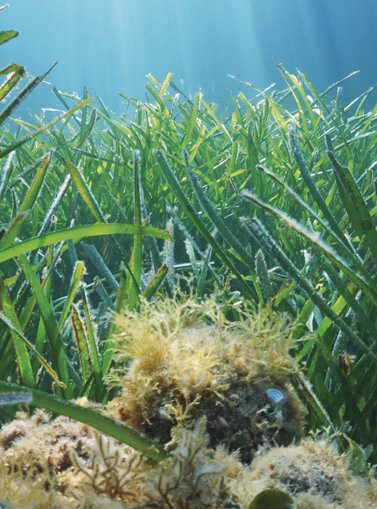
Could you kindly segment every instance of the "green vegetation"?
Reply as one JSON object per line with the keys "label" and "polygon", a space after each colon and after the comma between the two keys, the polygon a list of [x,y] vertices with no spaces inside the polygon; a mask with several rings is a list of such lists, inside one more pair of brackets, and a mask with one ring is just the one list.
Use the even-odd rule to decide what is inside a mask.
{"label": "green vegetation", "polygon": [[[377,346],[375,335],[377,316],[376,267],[377,259],[376,209],[377,107],[368,112],[371,89],[347,105],[342,104],[340,81],[320,95],[302,73],[292,74],[280,68],[287,89],[280,91],[251,91],[252,100],[242,93],[232,98],[233,108],[226,118],[199,93],[189,99],[173,82],[170,73],[162,84],[150,75],[145,103],[124,96],[126,111],[120,118],[113,115],[102,102],[95,107],[85,89],[82,98],[53,89],[63,108],[58,119],[8,120],[15,108],[46,74],[34,79],[0,114],[1,129],[0,150],[1,167],[0,188],[1,231],[0,246],[0,347],[2,391],[15,392],[13,384],[56,395],[54,402],[84,396],[103,403],[112,397],[103,384],[112,362],[111,336],[117,328],[108,312],[137,307],[140,294],[150,299],[159,291],[170,293],[180,284],[178,276],[191,274],[191,283],[198,299],[220,288],[224,300],[239,295],[253,306],[271,304],[276,310],[290,313],[296,321],[296,345],[292,354],[303,368],[294,381],[309,409],[308,427],[327,426],[364,445],[374,444],[371,459],[377,462],[377,397]],[[15,73],[0,89],[3,99],[25,73],[20,66],[2,71]],[[17,34],[12,31],[1,33],[1,44]],[[8,406],[0,411],[4,419],[13,410]],[[237,321],[237,309],[229,305],[229,313]]]}
{"label": "green vegetation", "polygon": [[276,489],[266,489],[258,494],[250,505],[248,509],[290,509],[293,505],[293,501],[291,497],[283,491]]}

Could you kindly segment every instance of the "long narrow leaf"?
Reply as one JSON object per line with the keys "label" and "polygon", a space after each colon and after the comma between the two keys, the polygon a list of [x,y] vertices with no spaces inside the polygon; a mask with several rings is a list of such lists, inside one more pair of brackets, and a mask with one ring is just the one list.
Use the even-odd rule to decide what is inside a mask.
{"label": "long narrow leaf", "polygon": [[78,142],[78,147],[79,147],[83,146],[85,142],[89,137],[92,132],[95,125],[96,120],[97,116],[96,110],[93,110],[90,117],[88,124],[83,126],[80,132],[80,134]]}
{"label": "long narrow leaf", "polygon": [[55,63],[44,73],[32,79],[24,89],[18,94],[16,98],[11,101],[7,107],[0,113],[0,125],[5,121],[7,117],[9,117],[12,113],[26,98],[44,79],[52,70],[58,63]]}
{"label": "long narrow leaf", "polygon": [[270,277],[268,272],[265,258],[262,250],[260,249],[256,252],[256,257],[255,263],[256,273],[258,280],[263,296],[264,302],[269,302],[273,295],[273,290]]}
{"label": "long narrow leaf", "polygon": [[57,192],[53,201],[49,209],[46,214],[42,225],[39,231],[39,236],[45,233],[50,225],[52,219],[68,188],[71,182],[71,178],[69,174]]}
{"label": "long narrow leaf", "polygon": [[349,244],[332,213],[328,208],[314,180],[312,175],[307,166],[302,153],[295,129],[291,125],[289,132],[292,151],[296,162],[305,183],[310,191],[311,195],[317,204],[319,208],[330,225],[332,229],[343,242],[345,245]]}
{"label": "long narrow leaf", "polygon": [[0,250],[0,263],[14,258],[37,249],[68,240],[77,241],[83,238],[105,235],[115,235],[136,234],[140,229],[144,236],[150,236],[161,239],[169,240],[170,236],[168,232],[153,227],[141,226],[140,228],[133,225],[126,224],[96,223],[96,224],[55,231],[39,237],[35,237]]}
{"label": "long narrow leaf", "polygon": [[4,314],[0,312],[0,320],[4,322],[9,328],[11,330],[17,334],[22,340],[26,345],[31,352],[35,355],[40,363],[58,386],[65,389],[66,385],[60,381],[56,372],[50,365],[46,359],[40,354],[34,346],[25,336],[20,329],[17,328]]}
{"label": "long narrow leaf", "polygon": [[68,401],[63,400],[54,396],[38,390],[31,390],[25,387],[3,381],[0,381],[0,393],[21,393],[32,394],[32,399],[31,406],[43,408],[51,412],[59,415],[63,415],[88,425],[107,435],[111,436],[123,443],[139,451],[153,461],[158,462],[168,457],[168,453],[160,446],[152,442],[147,438],[136,431],[123,425],[118,421],[113,420],[89,408],[83,407]]}
{"label": "long narrow leaf", "polygon": [[14,156],[14,152],[11,152],[8,156],[8,157],[2,170],[2,173],[0,183],[0,200],[2,200],[7,190],[8,184],[11,176],[14,169],[14,165],[13,160]]}
{"label": "long narrow leaf", "polygon": [[333,152],[329,151],[328,154],[335,171],[342,183],[349,197],[351,207],[353,212],[350,216],[351,221],[353,221],[356,231],[361,231],[365,237],[375,261],[377,264],[377,233],[373,219],[357,184],[349,168],[340,164]]}
{"label": "long narrow leaf", "polygon": [[65,322],[69,314],[73,304],[75,298],[83,277],[85,270],[85,264],[81,261],[77,261],[74,267],[70,283],[68,292],[64,302],[64,307],[59,319],[58,328],[59,332],[62,331]]}
{"label": "long narrow leaf", "polygon": [[86,181],[85,178],[80,170],[68,160],[65,160],[65,165],[69,173],[76,188],[96,220],[99,221],[106,222],[104,215],[98,203]]}
{"label": "long narrow leaf", "polygon": [[9,223],[0,240],[0,249],[10,244],[16,237],[21,228],[23,223],[28,216],[30,211],[28,211],[24,213],[18,213],[14,215],[10,223]]}
{"label": "long narrow leaf", "polygon": [[200,184],[195,174],[191,169],[189,165],[188,154],[185,150],[183,153],[186,165],[186,170],[190,180],[192,187],[201,206],[224,239],[236,252],[242,262],[246,264],[250,272],[254,272],[254,260],[223,220],[216,212],[208,197],[204,193]]}
{"label": "long narrow leaf", "polygon": [[90,355],[91,362],[95,379],[97,397],[99,397],[100,393],[103,388],[102,380],[101,375],[101,366],[100,355],[98,349],[98,345],[95,336],[94,328],[92,322],[93,320],[89,302],[85,286],[86,285],[82,284],[82,289],[81,293],[82,297],[82,303],[84,312],[85,322],[85,328],[88,340]]}
{"label": "long narrow leaf", "polygon": [[[125,309],[127,302],[127,287],[128,283],[127,270],[125,264],[122,262],[120,266],[119,285],[116,295],[114,309],[115,313],[121,313]],[[117,329],[114,318],[111,323],[109,334],[108,336],[109,338],[106,342],[106,349],[103,355],[101,366],[101,371],[104,376],[107,374],[113,360],[113,351],[115,347],[115,343],[113,339],[116,333]]]}
{"label": "long narrow leaf", "polygon": [[301,234],[303,236],[332,262],[336,264],[355,284],[365,292],[375,305],[377,305],[377,293],[374,289],[374,284],[372,279],[368,275],[368,281],[358,274],[348,265],[346,261],[339,257],[335,251],[327,244],[323,241],[313,232],[308,231],[307,229],[283,212],[273,207],[262,201],[253,193],[251,191],[243,190],[241,195],[251,201],[252,201],[278,218],[290,228]]}
{"label": "long narrow leaf", "polygon": [[1,86],[0,89],[0,99],[1,101],[16,87],[22,76],[22,74],[18,72],[12,72]]}
{"label": "long narrow leaf", "polygon": [[59,378],[67,387],[64,391],[67,398],[72,397],[73,390],[63,341],[59,333],[58,326],[50,303],[46,297],[38,278],[33,268],[24,255],[18,256],[18,262],[26,277],[33,291],[41,313],[49,340],[50,345],[53,358],[52,357],[53,364],[59,376]]}
{"label": "long narrow leaf", "polygon": [[245,220],[246,227],[252,234],[262,245],[269,254],[273,256],[284,268],[288,273],[303,289],[323,313],[329,317],[333,321],[334,325],[346,334],[352,342],[360,348],[360,350],[368,354],[373,362],[377,365],[377,356],[375,352],[339,317],[313,287],[310,281],[301,275],[300,271],[297,268],[272,238],[266,230],[262,223],[257,219]]}
{"label": "long narrow leaf", "polygon": [[23,384],[30,387],[34,386],[34,377],[28,351],[25,343],[18,333],[17,333],[21,328],[17,314],[12,301],[1,277],[0,278],[0,300],[1,300],[4,317],[9,321],[8,326],[11,324],[10,331],[16,355],[17,364],[19,372],[19,377]]}
{"label": "long narrow leaf", "polygon": [[151,281],[148,285],[143,292],[143,296],[148,300],[152,298],[152,297],[156,292],[159,287],[162,283],[167,274],[169,269],[168,269],[167,265],[163,265],[156,273]]}
{"label": "long narrow leaf", "polygon": [[[40,192],[43,185],[48,168],[51,157],[51,152],[43,158],[43,159],[41,164],[38,169],[32,182],[19,208],[18,212],[18,216],[21,217],[21,215],[32,209],[35,202]],[[0,242],[0,249],[6,248],[17,236],[22,226],[22,221],[18,221],[14,228],[12,228],[12,231],[2,238]]]}
{"label": "long narrow leaf", "polygon": [[2,150],[0,152],[0,159],[4,157],[15,150],[34,138],[43,133],[50,130],[51,128],[62,120],[74,114],[78,110],[84,106],[93,100],[89,98],[85,100],[80,102],[67,112],[62,115],[51,122],[42,126],[31,133],[11,144]]}
{"label": "long narrow leaf", "polygon": [[102,275],[110,285],[112,289],[117,290],[118,284],[112,273],[102,257],[94,245],[88,244],[82,241],[82,245],[88,257],[93,264],[96,268],[98,273]]}
{"label": "long narrow leaf", "polygon": [[82,379],[84,384],[86,384],[92,373],[91,358],[89,349],[88,340],[85,330],[84,324],[79,314],[77,307],[73,304],[71,318],[75,341],[78,349],[81,368]]}
{"label": "long narrow leaf", "polygon": [[134,223],[140,230],[133,236],[133,246],[129,263],[130,277],[128,278],[127,291],[127,306],[130,310],[134,308],[138,299],[140,288],[140,283],[142,271],[142,255],[143,237],[140,228],[142,224],[141,219],[140,181],[139,172],[139,154],[135,150],[133,163],[134,165],[134,178],[133,182],[134,186]]}
{"label": "long narrow leaf", "polygon": [[171,190],[181,205],[186,215],[193,223],[206,240],[213,248],[215,253],[236,276],[242,289],[247,297],[252,300],[254,299],[254,293],[251,287],[247,283],[236,267],[217,241],[213,237],[188,200],[184,193],[167,161],[165,156],[162,151],[156,151],[156,157],[165,178]]}

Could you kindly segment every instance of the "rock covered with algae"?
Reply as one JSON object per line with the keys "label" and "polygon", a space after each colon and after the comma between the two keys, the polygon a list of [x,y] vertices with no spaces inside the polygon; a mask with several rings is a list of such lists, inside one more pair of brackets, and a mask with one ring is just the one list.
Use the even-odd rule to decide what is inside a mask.
{"label": "rock covered with algae", "polygon": [[141,509],[173,508],[202,509],[225,509],[232,496],[224,481],[227,472],[233,462],[223,450],[214,451],[208,447],[208,436],[205,432],[206,420],[202,417],[190,431],[178,426],[172,432],[171,453],[169,458],[157,466],[149,463],[143,455],[112,439],[99,434],[90,428],[63,418],[50,419],[45,413],[38,412],[36,416],[29,417],[20,413],[17,419],[2,429],[0,433],[0,502],[14,509],[106,509]]}
{"label": "rock covered with algae", "polygon": [[[178,425],[172,429],[171,456],[157,466],[151,464],[140,454],[114,440],[68,420],[52,419],[37,412],[37,419],[23,414],[0,432],[0,439],[6,438],[1,450],[0,467],[0,501],[12,509],[201,509],[240,509],[259,508],[258,504],[252,505],[252,501],[262,499],[261,494],[274,491],[286,494],[293,502],[292,509],[375,509],[377,505],[377,483],[371,476],[357,477],[348,472],[346,455],[341,455],[325,440],[304,439],[301,444],[284,447],[267,447],[258,452],[250,466],[238,461],[236,453],[229,454],[222,445],[213,449],[208,446],[209,436],[205,433],[206,419],[201,418],[191,430]],[[61,449],[65,458],[68,452],[71,463],[61,461]],[[281,509],[281,506],[271,505],[262,509]],[[13,433],[17,429],[23,432],[17,436]]]}
{"label": "rock covered with algae", "polygon": [[52,418],[40,409],[31,416],[20,412],[16,419],[0,429],[0,502],[13,509],[246,509],[256,506],[275,490],[294,502],[291,509],[377,509],[377,485],[372,476],[356,477],[349,472],[346,457],[337,453],[325,440],[300,440],[302,432],[302,409],[289,383],[292,363],[289,359],[292,329],[287,320],[268,309],[252,312],[236,310],[243,318],[235,323],[228,321],[221,307],[212,299],[202,304],[174,299],[143,305],[140,313],[128,312],[119,317],[116,350],[117,369],[112,372],[110,383],[120,389],[119,395],[102,410],[165,445],[171,456],[157,465],[152,464],[139,453],[111,438],[101,435],[89,427],[62,417]]}
{"label": "rock covered with algae", "polygon": [[[351,475],[347,455],[339,453],[334,443],[328,437],[320,439],[305,439],[299,444],[286,447],[272,447],[258,454],[247,473],[245,472],[242,481],[238,486],[239,496],[248,497],[252,490],[255,495],[271,487],[283,491],[292,497],[294,502],[293,509],[377,509],[377,482],[371,473],[362,477]],[[246,489],[244,495],[240,494],[242,489]]]}
{"label": "rock covered with algae", "polygon": [[200,304],[191,300],[161,300],[154,304],[144,303],[141,312],[127,312],[118,318],[119,334],[116,339],[115,359],[120,367],[111,376],[111,383],[121,389],[121,394],[110,403],[109,410],[117,418],[163,444],[169,442],[171,429],[178,424],[190,428],[201,416],[206,416],[211,447],[221,444],[230,452],[237,450],[243,463],[250,463],[257,447],[265,442],[286,445],[302,437],[302,407],[289,382],[292,366],[288,353],[292,343],[292,328],[285,316],[279,316],[268,309],[261,309],[257,312],[236,310],[242,317],[237,323],[227,320],[220,305],[212,298]]}

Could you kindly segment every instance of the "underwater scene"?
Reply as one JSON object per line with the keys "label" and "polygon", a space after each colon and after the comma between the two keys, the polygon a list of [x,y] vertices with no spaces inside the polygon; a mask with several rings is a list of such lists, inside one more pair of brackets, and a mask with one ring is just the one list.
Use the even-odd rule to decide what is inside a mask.
{"label": "underwater scene", "polygon": [[372,0],[190,0],[37,0],[14,0],[0,5],[0,509],[377,509],[377,38],[377,3]]}

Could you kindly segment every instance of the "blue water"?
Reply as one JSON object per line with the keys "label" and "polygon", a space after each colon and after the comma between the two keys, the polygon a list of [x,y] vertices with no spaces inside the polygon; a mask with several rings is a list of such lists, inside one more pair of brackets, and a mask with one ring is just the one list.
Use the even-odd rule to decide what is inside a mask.
{"label": "blue water", "polygon": [[[232,75],[262,88],[281,80],[275,62],[281,62],[292,72],[297,67],[306,74],[317,88],[322,89],[354,70],[361,70],[345,87],[345,97],[352,97],[377,82],[377,0],[9,0],[11,7],[0,15],[2,29],[18,29],[21,33],[21,37],[1,47],[1,59],[4,66],[14,61],[24,65],[32,76],[43,72],[55,61],[60,62],[48,79],[59,89],[81,93],[83,85],[87,85],[92,95],[98,95],[115,111],[120,112],[124,104],[118,95],[119,91],[138,98],[143,98],[147,72],[161,79],[171,70],[175,79],[189,93],[194,93],[200,86],[208,99],[224,104],[228,101],[229,90],[253,92],[227,75]],[[38,92],[29,97],[27,107],[33,111],[57,104],[49,86],[44,84]]]}

